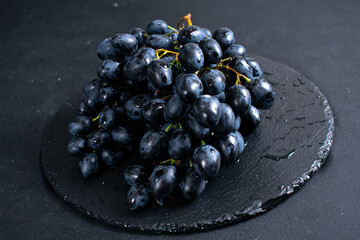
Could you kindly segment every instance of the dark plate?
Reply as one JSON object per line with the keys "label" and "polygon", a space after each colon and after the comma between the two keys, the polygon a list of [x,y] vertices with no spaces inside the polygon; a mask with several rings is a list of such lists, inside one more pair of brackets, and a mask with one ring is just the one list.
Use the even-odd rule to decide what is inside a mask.
{"label": "dark plate", "polygon": [[[275,105],[269,110],[262,111],[262,120],[259,127],[252,133],[246,137],[247,145],[239,162],[222,168],[217,178],[210,181],[201,197],[191,202],[186,202],[181,199],[167,200],[162,208],[153,202],[145,209],[133,212],[129,211],[125,203],[127,192],[129,188],[123,180],[122,175],[125,164],[106,171],[96,178],[89,180],[85,180],[80,176],[78,168],[78,159],[70,156],[67,152],[67,143],[71,137],[67,131],[68,123],[77,116],[76,108],[78,104],[80,94],[65,104],[50,122],[44,134],[41,158],[44,174],[55,191],[66,201],[72,204],[80,211],[90,216],[110,224],[125,228],[145,231],[164,232],[184,232],[205,230],[215,228],[242,221],[271,209],[296,191],[321,167],[329,153],[333,138],[334,128],[334,118],[330,107],[326,99],[316,86],[303,75],[284,65],[261,57],[255,57],[262,67],[266,79],[271,82],[276,93]],[[134,155],[130,162],[142,161]]]}

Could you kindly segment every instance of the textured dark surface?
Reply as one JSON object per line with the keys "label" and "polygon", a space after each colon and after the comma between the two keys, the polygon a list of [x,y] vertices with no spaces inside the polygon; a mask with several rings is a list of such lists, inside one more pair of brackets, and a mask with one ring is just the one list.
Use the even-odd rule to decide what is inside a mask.
{"label": "textured dark surface", "polygon": [[[330,0],[282,1],[278,0],[232,1],[159,1],[132,0],[76,1],[27,1],[3,0],[0,9],[0,79],[1,101],[0,116],[1,135],[0,142],[0,232],[3,239],[202,239],[358,239],[360,232],[359,178],[360,166],[358,157],[360,153],[359,142],[360,112],[358,106],[360,95],[359,75],[360,35],[358,28],[360,24],[360,2],[355,0],[341,1]],[[331,104],[335,117],[335,139],[330,155],[322,168],[298,193],[267,213],[238,224],[215,230],[193,234],[156,236],[125,231],[94,221],[71,208],[46,186],[40,170],[40,148],[42,135],[48,122],[70,97],[76,95],[86,82],[95,77],[95,69],[100,62],[96,56],[96,46],[104,38],[118,32],[126,32],[133,26],[145,27],[153,19],[162,18],[174,26],[178,18],[189,12],[193,13],[193,23],[213,30],[224,26],[233,29],[239,43],[244,45],[248,52],[266,57],[285,64],[302,73],[319,87]]]}
{"label": "textured dark surface", "polygon": [[[50,122],[44,134],[41,158],[45,177],[60,196],[67,202],[71,203],[80,211],[90,216],[116,226],[138,230],[161,232],[184,232],[206,230],[242,221],[248,218],[267,211],[275,206],[291,194],[295,192],[322,166],[328,154],[333,140],[334,126],[334,118],[330,107],[326,99],[312,83],[301,74],[286,66],[261,57],[255,57],[264,72],[264,76],[271,83],[276,94],[276,102],[270,110],[262,111],[262,121],[259,127],[252,133],[245,137],[247,144],[241,157],[236,164],[223,167],[218,176],[207,184],[206,191],[196,200],[192,202],[187,202],[179,198],[168,200],[162,208],[154,202],[144,210],[133,212],[129,211],[125,201],[129,187],[123,179],[124,163],[115,169],[108,169],[98,177],[90,180],[83,180],[79,172],[78,165],[79,158],[71,157],[67,152],[66,144],[72,137],[67,131],[68,123],[78,115],[76,110],[81,93],[65,104]],[[143,160],[135,153],[125,164],[143,164]]]}

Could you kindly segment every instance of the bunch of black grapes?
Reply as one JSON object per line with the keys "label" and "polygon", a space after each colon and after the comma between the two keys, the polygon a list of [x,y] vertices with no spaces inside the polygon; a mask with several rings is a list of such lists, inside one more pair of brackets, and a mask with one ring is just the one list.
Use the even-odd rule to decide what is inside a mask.
{"label": "bunch of black grapes", "polygon": [[151,168],[140,165],[129,165],[124,172],[124,179],[131,187],[128,193],[127,204],[131,210],[140,209],[146,206],[151,195],[160,203],[178,189],[186,199],[194,199],[204,191],[207,182],[217,175],[221,166],[238,162],[244,147],[244,140],[241,133],[252,131],[260,122],[260,113],[258,109],[268,109],[274,104],[274,93],[270,84],[263,77],[259,64],[253,59],[245,56],[245,47],[236,43],[234,34],[229,28],[220,28],[212,33],[207,29],[192,25],[189,14],[178,21],[178,30],[161,20],[152,21],[147,27],[146,31],[140,28],[133,28],[127,33],[117,34],[102,41],[97,48],[97,54],[103,61],[97,69],[98,79],[91,80],[82,90],[82,100],[79,106],[79,116],[69,124],[69,131],[73,136],[68,145],[68,153],[81,158],[79,164],[80,172],[84,178],[92,177],[100,172],[106,166],[114,166],[125,161],[131,152],[138,151],[144,162],[152,162]]}

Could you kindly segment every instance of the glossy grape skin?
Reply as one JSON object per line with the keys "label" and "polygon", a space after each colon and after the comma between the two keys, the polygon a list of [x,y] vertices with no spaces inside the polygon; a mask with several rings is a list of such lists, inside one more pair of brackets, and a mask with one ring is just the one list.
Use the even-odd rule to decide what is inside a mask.
{"label": "glossy grape skin", "polygon": [[94,80],[89,81],[85,86],[83,89],[82,94],[84,98],[91,90],[95,88],[100,89],[103,87],[104,82],[102,80],[96,79],[92,79]]}
{"label": "glossy grape skin", "polygon": [[114,151],[113,149],[107,148],[101,152],[101,160],[105,165],[110,166],[115,166],[119,164],[122,161],[124,157],[124,153],[121,151]]}
{"label": "glossy grape skin", "polygon": [[150,99],[148,96],[144,95],[140,94],[142,95],[136,95],[130,98],[124,105],[125,110],[127,115],[130,120],[135,121],[139,121],[142,119],[142,115],[143,107]]}
{"label": "glossy grape skin", "polygon": [[92,113],[99,110],[103,107],[100,96],[100,91],[98,88],[94,88],[90,90],[84,98],[83,101],[87,108],[89,113]]}
{"label": "glossy grape skin", "polygon": [[117,92],[116,91],[112,85],[106,85],[101,88],[99,93],[100,95],[100,100],[103,105],[108,105],[110,106],[114,104],[116,100],[117,96]]}
{"label": "glossy grape skin", "polygon": [[143,55],[141,54],[145,54],[147,55],[146,57],[152,60],[157,57],[156,56],[155,49],[154,49],[150,47],[145,47],[145,46],[139,49],[138,50],[133,56],[133,57]]}
{"label": "glossy grape skin", "polygon": [[221,115],[220,119],[218,123],[215,127],[214,130],[215,130],[217,134],[223,135],[227,135],[232,132],[233,132],[235,128],[236,118],[232,108],[227,104],[225,103],[220,103]]}
{"label": "glossy grape skin", "polygon": [[224,75],[221,71],[214,69],[209,69],[211,70],[207,70],[202,74],[201,78],[202,84],[203,82],[204,93],[211,95],[215,95],[219,94],[225,90],[226,83],[226,79]]}
{"label": "glossy grape skin", "polygon": [[241,57],[235,57],[229,62],[229,66],[235,70],[239,73],[244,75],[249,78],[253,78],[253,72],[251,67],[247,62],[245,58]]}
{"label": "glossy grape skin", "polygon": [[233,57],[231,58],[240,57],[244,57],[246,53],[246,50],[244,46],[240,45],[232,45],[227,48],[224,53],[224,58],[226,58]]}
{"label": "glossy grape skin", "polygon": [[146,42],[146,46],[150,47],[154,49],[160,49],[162,48],[168,50],[172,50],[173,48],[173,40],[168,36],[156,34],[154,34],[147,37]]}
{"label": "glossy grape skin", "polygon": [[224,103],[226,98],[225,92],[222,92],[216,95],[212,95],[212,96],[217,98],[218,99],[220,103]]}
{"label": "glossy grape skin", "polygon": [[199,70],[203,67],[204,63],[204,55],[200,47],[193,43],[187,43],[180,49],[179,54],[179,60],[181,65],[185,70],[187,72],[191,73]]}
{"label": "glossy grape skin", "polygon": [[91,149],[96,151],[100,151],[103,150],[106,145],[111,141],[110,136],[109,132],[108,132],[102,128],[100,128],[92,131],[89,136],[87,142],[87,146]]}
{"label": "glossy grape skin", "polygon": [[209,65],[210,64],[217,64],[221,59],[223,55],[223,53],[221,47],[217,41],[211,38],[205,38],[199,43],[199,47],[202,49],[204,56],[205,64]]}
{"label": "glossy grape skin", "polygon": [[235,131],[235,137],[237,138],[238,146],[238,153],[239,157],[240,155],[243,151],[245,146],[245,142],[243,136],[237,131]]}
{"label": "glossy grape skin", "polygon": [[203,85],[201,81],[197,76],[196,74],[181,74],[183,75],[179,75],[176,79],[176,91],[182,101],[186,103],[191,103],[195,101],[202,94],[203,90]]}
{"label": "glossy grape skin", "polygon": [[172,84],[172,70],[169,64],[163,60],[160,59],[152,61],[148,66],[147,69],[147,75],[148,79],[152,82],[153,85],[159,89],[164,89],[168,87]]}
{"label": "glossy grape skin", "polygon": [[220,154],[217,149],[210,145],[203,145],[196,148],[193,154],[193,164],[196,171],[204,180],[208,180],[215,177],[218,173],[220,169],[221,163],[221,159]]}
{"label": "glossy grape skin", "polygon": [[99,58],[103,60],[108,59],[112,59],[117,58],[121,56],[121,52],[119,51],[115,48],[113,46],[111,43],[111,38],[107,38],[100,42],[100,43],[97,48],[97,54]]}
{"label": "glossy grape skin", "polygon": [[231,163],[235,162],[238,158],[239,149],[239,145],[238,140],[234,133],[231,133],[227,135],[217,139],[216,145],[215,145],[221,156],[222,165],[230,164]]}
{"label": "glossy grape skin", "polygon": [[235,38],[234,34],[230,29],[226,28],[219,28],[213,33],[213,37],[220,45],[223,49],[235,44]]}
{"label": "glossy grape skin", "polygon": [[127,184],[131,186],[137,184],[146,183],[148,179],[148,175],[147,170],[144,166],[140,165],[129,165],[124,171],[124,179]]}
{"label": "glossy grape skin", "polygon": [[180,97],[176,94],[173,94],[166,103],[165,106],[165,110],[164,115],[165,119],[169,122],[176,123],[180,121],[190,112],[191,108],[191,104],[188,104],[181,101]]}
{"label": "glossy grape skin", "polygon": [[261,115],[258,109],[251,105],[250,109],[246,113],[242,115],[242,120],[241,129],[245,129],[252,130],[256,128],[259,124],[261,120]]}
{"label": "glossy grape skin", "polygon": [[78,111],[80,116],[92,116],[96,114],[96,112],[86,105],[84,98],[79,104]]}
{"label": "glossy grape skin", "polygon": [[191,148],[191,136],[189,132],[184,129],[178,129],[173,132],[172,133],[168,141],[168,150],[170,157],[176,160],[180,160],[187,156],[190,152]]}
{"label": "glossy grape skin", "polygon": [[128,55],[129,56],[133,55],[137,50],[138,48],[138,44],[137,40],[133,35],[125,33],[121,33],[113,36],[110,41],[112,46],[119,52],[120,52],[122,56]]}
{"label": "glossy grape skin", "polygon": [[193,110],[194,116],[199,123],[203,126],[209,128],[215,127],[218,123],[220,119],[221,115],[220,103],[217,98],[214,97],[209,95],[203,95],[197,99],[194,103],[193,106]]}
{"label": "glossy grape skin", "polygon": [[142,47],[145,43],[145,41],[146,41],[144,37],[145,31],[143,29],[136,27],[131,29],[130,29],[129,33],[134,36],[137,40],[138,44],[138,48]]}
{"label": "glossy grape skin", "polygon": [[228,89],[226,96],[226,103],[230,105],[236,115],[241,115],[245,113],[250,109],[251,103],[251,95],[250,93],[244,86],[240,85],[234,85]]}
{"label": "glossy grape skin", "polygon": [[262,71],[259,65],[253,58],[248,57],[246,58],[245,58],[247,62],[252,69],[253,73],[253,77],[262,77]]}
{"label": "glossy grape skin", "polygon": [[133,143],[134,138],[130,131],[126,128],[121,126],[116,127],[111,133],[111,138],[115,145],[122,147],[125,147],[131,145],[132,141]]}
{"label": "glossy grape skin", "polygon": [[271,84],[264,79],[262,78],[254,78],[251,83],[250,83],[248,88],[251,94],[252,100],[252,105],[257,108],[262,109],[267,109],[271,108],[274,103],[274,98],[275,98],[273,89],[272,88]]}
{"label": "glossy grape skin", "polygon": [[154,168],[154,169],[150,177],[149,186],[150,190],[156,199],[157,198],[164,198],[170,195],[173,191],[175,188],[177,184],[177,172],[176,168],[172,165],[159,165]]}
{"label": "glossy grape skin", "polygon": [[148,48],[147,48],[138,53],[137,53],[124,65],[123,70],[123,76],[125,80],[127,83],[132,82],[134,82],[143,81],[147,79],[147,69],[148,65],[152,62],[155,57],[155,53],[152,49]]}
{"label": "glossy grape skin", "polygon": [[83,138],[79,136],[73,136],[73,137],[69,142],[67,148],[68,152],[72,155],[78,157],[82,156],[86,151],[86,140]]}
{"label": "glossy grape skin", "polygon": [[206,185],[206,181],[199,176],[194,169],[190,168],[188,168],[185,174],[179,184],[182,193],[184,198],[190,200],[197,198],[204,190]]}
{"label": "glossy grape skin", "polygon": [[97,74],[100,79],[107,82],[111,84],[119,83],[121,76],[122,67],[120,63],[116,61],[109,59],[108,60],[104,60],[99,66],[97,69]]}
{"label": "glossy grape skin", "polygon": [[142,115],[145,123],[150,125],[152,128],[156,129],[160,129],[166,121],[164,116],[165,108],[165,100],[161,99],[153,99],[144,105]]}
{"label": "glossy grape skin", "polygon": [[114,110],[110,108],[105,108],[100,112],[99,117],[99,125],[106,130],[111,130],[115,128],[117,124],[116,114]]}
{"label": "glossy grape skin", "polygon": [[140,145],[139,150],[140,154],[143,159],[148,160],[152,159],[153,160],[157,158],[160,154],[164,152],[165,149],[167,149],[167,136],[165,132],[163,131],[154,130],[150,130],[143,136],[140,142]]}
{"label": "glossy grape skin", "polygon": [[238,131],[239,127],[240,129],[241,123],[241,117],[239,116],[235,116],[236,118],[235,117],[235,122],[233,132],[236,131]]}
{"label": "glossy grape skin", "polygon": [[89,178],[94,175],[99,171],[99,156],[95,153],[86,153],[82,158],[82,159],[79,163],[80,171],[81,175],[86,179]]}
{"label": "glossy grape skin", "polygon": [[183,44],[190,43],[198,43],[205,38],[205,33],[202,28],[199,27],[195,25],[190,25],[180,30],[178,38],[178,41]]}
{"label": "glossy grape skin", "polygon": [[202,28],[203,32],[204,32],[205,36],[212,38],[212,34],[210,30],[206,28]]}
{"label": "glossy grape skin", "polygon": [[148,25],[146,30],[148,34],[165,34],[167,32],[168,26],[166,22],[162,20],[155,20],[148,24]]}
{"label": "glossy grape skin", "polygon": [[195,118],[193,114],[194,113],[191,113],[187,115],[184,121],[184,129],[188,130],[193,136],[200,140],[205,138],[209,136],[210,132],[210,128],[207,128],[201,125]]}
{"label": "glossy grape skin", "polygon": [[90,118],[86,116],[78,116],[74,121],[70,122],[68,126],[68,130],[71,135],[85,135],[85,136],[91,132],[93,126]]}
{"label": "glossy grape skin", "polygon": [[142,209],[148,204],[150,198],[149,197],[149,192],[148,188],[144,185],[142,184],[138,184],[140,185],[133,185],[129,190],[127,196],[127,204],[129,209],[133,211],[133,210],[137,210]]}

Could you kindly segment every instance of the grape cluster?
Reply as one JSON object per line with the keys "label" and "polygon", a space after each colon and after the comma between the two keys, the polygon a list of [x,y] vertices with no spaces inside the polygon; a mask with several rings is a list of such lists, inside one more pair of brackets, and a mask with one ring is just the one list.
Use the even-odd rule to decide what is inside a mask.
{"label": "grape cluster", "polygon": [[153,167],[149,169],[141,165],[130,165],[125,169],[124,179],[131,186],[126,200],[130,210],[141,209],[147,205],[152,196],[160,203],[178,189],[186,199],[194,199],[204,191],[207,181],[217,176],[221,166],[233,163],[239,160],[244,149],[244,139],[241,133],[252,131],[260,123],[260,113],[258,109],[268,109],[274,104],[274,93],[270,84],[263,78],[260,66],[254,59],[245,56],[246,50],[242,45],[236,44],[234,33],[229,28],[220,28],[212,33],[207,29],[192,24],[190,14],[179,20],[177,30],[161,20],[152,21],[147,27],[146,31],[140,28],[133,28],[127,33],[117,34],[102,41],[97,48],[97,53],[102,62],[97,70],[98,79],[92,80],[83,88],[78,117],[68,125],[68,130],[73,136],[68,145],[68,152],[74,156],[81,157],[79,164],[80,172],[84,178],[89,178],[101,172],[107,166],[114,166],[125,161],[131,152],[138,151],[144,162],[151,162]]}

